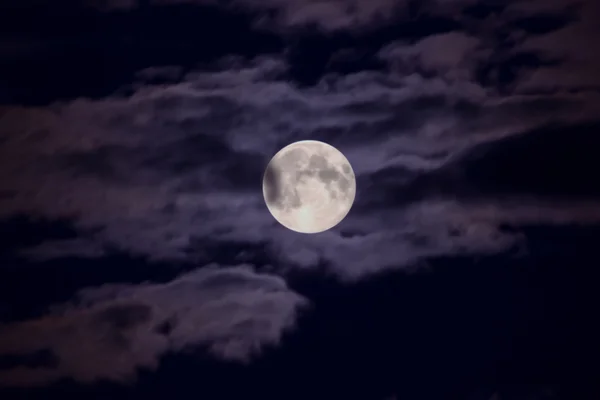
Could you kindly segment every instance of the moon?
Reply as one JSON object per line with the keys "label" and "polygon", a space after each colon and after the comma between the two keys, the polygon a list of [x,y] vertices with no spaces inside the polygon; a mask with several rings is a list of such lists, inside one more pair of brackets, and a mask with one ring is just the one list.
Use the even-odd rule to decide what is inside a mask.
{"label": "moon", "polygon": [[356,181],[354,172],[347,158],[336,148],[326,143],[314,140],[306,140],[293,143],[285,147],[275,154],[267,166],[263,178],[263,194],[267,208],[272,215],[280,224],[289,229],[301,233],[318,233],[331,229],[342,221],[351,209],[356,193]]}

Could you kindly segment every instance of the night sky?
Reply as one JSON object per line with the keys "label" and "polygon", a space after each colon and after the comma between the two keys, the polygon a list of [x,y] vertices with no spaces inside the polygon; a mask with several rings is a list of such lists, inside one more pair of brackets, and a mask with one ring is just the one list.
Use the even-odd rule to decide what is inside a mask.
{"label": "night sky", "polygon": [[[217,400],[598,400],[600,396],[600,87],[600,1],[589,0],[0,0],[0,399],[71,400],[172,399]],[[357,196],[349,215],[332,230],[312,235],[289,231],[274,220],[263,201],[262,176],[272,155],[293,141],[321,140],[338,148],[349,159],[357,178]]]}

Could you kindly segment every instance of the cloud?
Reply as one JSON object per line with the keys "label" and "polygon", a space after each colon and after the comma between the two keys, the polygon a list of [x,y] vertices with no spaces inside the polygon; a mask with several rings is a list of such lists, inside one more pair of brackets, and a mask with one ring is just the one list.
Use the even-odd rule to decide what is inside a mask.
{"label": "cloud", "polygon": [[[600,16],[600,6],[593,0],[586,1],[550,1],[514,2],[507,7],[503,16],[506,20],[512,22],[520,20],[530,21],[512,32],[516,42],[510,51],[510,55],[533,54],[543,60],[553,60],[549,65],[544,65],[522,72],[514,90],[520,93],[546,93],[576,91],[599,91],[600,81],[596,72],[600,67],[600,57],[594,52],[590,52],[587,43],[600,37],[597,21]],[[542,29],[540,34],[527,34],[525,29],[541,25],[535,20],[543,21],[544,16],[548,21],[552,18],[563,20],[563,24],[557,24],[556,29]]]}
{"label": "cloud", "polygon": [[401,2],[386,0],[376,0],[368,2],[357,0],[310,1],[300,0],[271,0],[267,2],[260,2],[253,0],[243,0],[239,3],[249,6],[271,7],[278,10],[281,14],[281,21],[288,26],[305,25],[311,23],[315,23],[327,29],[336,29],[369,25],[377,21],[384,21],[394,14],[400,11],[406,6],[406,2]]}
{"label": "cloud", "polygon": [[[499,201],[493,218],[479,219],[476,209],[488,209],[494,198],[462,199],[462,189],[470,183],[463,176],[461,160],[487,144],[492,147],[503,138],[527,136],[528,130],[551,122],[569,125],[598,115],[598,105],[590,95],[572,94],[545,96],[498,95],[465,78],[453,80],[396,71],[359,73],[327,78],[315,87],[299,88],[279,78],[287,66],[277,58],[259,58],[248,64],[227,62],[220,71],[191,73],[175,84],[140,85],[132,96],[95,100],[81,99],[40,107],[5,107],[0,117],[0,130],[9,133],[0,151],[0,190],[15,195],[0,199],[2,217],[25,213],[51,218],[71,218],[78,229],[90,232],[91,249],[116,248],[155,260],[194,260],[203,243],[228,243],[264,244],[278,266],[307,267],[325,259],[340,276],[358,277],[373,270],[402,267],[430,255],[502,251],[516,240],[497,228],[509,217],[522,194],[513,193],[510,207]],[[358,178],[358,193],[352,212],[336,229],[313,237],[299,238],[285,231],[275,222],[264,205],[261,188],[262,174],[271,156],[291,141],[316,138],[333,144],[348,157]],[[451,70],[462,60],[436,56],[416,50],[425,66]],[[578,221],[577,204],[540,202],[540,206],[560,214],[571,212]],[[535,212],[535,201],[527,198],[517,214],[533,213],[540,222],[553,220],[554,212],[541,216]],[[66,243],[58,253],[32,248],[22,254],[51,257],[68,255]],[[450,235],[455,220],[478,227],[462,235]],[[455,35],[432,38],[444,43]],[[439,48],[428,45],[417,44],[418,49]],[[378,254],[379,260],[364,261]],[[343,254],[356,254],[348,260]]]}
{"label": "cloud", "polygon": [[404,73],[423,72],[451,80],[462,80],[471,81],[477,62],[487,55],[490,51],[476,52],[481,44],[479,39],[460,32],[451,32],[429,36],[413,44],[395,43],[390,44],[381,50],[380,56],[391,63],[391,67]]}
{"label": "cloud", "polygon": [[50,313],[37,319],[0,326],[0,355],[24,356],[41,351],[50,351],[56,362],[39,367],[22,366],[0,371],[0,385],[16,386],[29,385],[41,385],[65,378],[87,383],[102,380],[126,381],[135,379],[138,369],[155,369],[162,355],[168,352],[192,350],[199,346],[205,346],[215,355],[226,359],[244,362],[259,352],[264,345],[277,345],[283,331],[293,327],[298,309],[306,305],[307,300],[290,290],[281,278],[254,272],[250,266],[226,267],[209,266],[185,274],[172,281],[163,284],[113,285],[84,289],[73,302],[54,308]]}

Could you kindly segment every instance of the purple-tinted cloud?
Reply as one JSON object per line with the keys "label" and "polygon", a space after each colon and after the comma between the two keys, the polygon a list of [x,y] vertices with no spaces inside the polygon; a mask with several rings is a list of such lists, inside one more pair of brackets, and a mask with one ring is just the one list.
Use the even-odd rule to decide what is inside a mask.
{"label": "purple-tinted cloud", "polygon": [[57,362],[38,368],[23,366],[0,371],[0,386],[42,385],[65,378],[86,382],[104,380],[127,381],[135,378],[138,369],[155,369],[162,355],[168,352],[189,350],[199,346],[206,346],[215,355],[231,360],[244,361],[260,352],[262,346],[277,344],[283,331],[293,327],[297,310],[308,301],[290,290],[281,278],[256,273],[248,266],[219,268],[209,267],[183,275],[166,284],[108,285],[82,291],[72,303],[62,305],[39,319],[0,326],[0,354],[22,356],[42,350],[50,351]]}
{"label": "purple-tinted cloud", "polygon": [[[505,211],[499,203],[493,218],[478,219],[476,210],[490,208],[488,202],[465,206],[455,199],[464,183],[458,177],[450,191],[420,191],[413,181],[442,170],[485,143],[491,143],[552,121],[578,121],[597,115],[597,106],[584,96],[563,95],[552,97],[556,111],[548,115],[537,97],[497,96],[464,77],[457,81],[423,77],[416,73],[405,75],[393,69],[387,73],[371,72],[339,77],[332,83],[302,90],[275,78],[286,65],[276,59],[258,59],[255,64],[214,72],[196,72],[180,82],[164,86],[141,86],[133,96],[95,101],[79,100],[46,108],[7,108],[1,119],[2,128],[24,133],[10,136],[3,147],[2,190],[16,195],[0,200],[5,217],[23,211],[51,218],[75,216],[79,228],[103,228],[92,237],[100,247],[108,245],[156,259],[187,259],[192,242],[204,239],[269,243],[270,249],[296,248],[303,253],[315,253],[327,259],[341,275],[361,276],[361,271],[406,265],[422,257],[459,251],[498,251],[513,242],[502,234],[454,236],[447,234],[455,218],[493,232],[513,211],[513,205]],[[359,181],[356,207],[338,229],[310,238],[296,238],[284,232],[268,213],[262,200],[261,180],[265,165],[277,150],[291,141],[313,138],[324,140],[338,147],[350,159]],[[365,254],[387,254],[380,246],[403,250],[397,256],[395,251],[382,263],[341,260],[349,247]],[[420,59],[442,69],[461,68],[463,58],[430,58],[430,50],[424,50]],[[339,236],[342,230],[361,227],[364,246]],[[275,251],[281,263],[296,263],[295,251]],[[577,221],[578,205],[563,204],[555,211],[559,216],[570,210]],[[449,207],[454,211],[435,213],[415,211]],[[428,238],[425,244],[409,239],[415,233]],[[555,213],[549,211],[541,220],[553,221]],[[523,205],[523,218],[535,205]],[[382,172],[404,170],[387,178]],[[496,245],[483,238],[498,238]]]}

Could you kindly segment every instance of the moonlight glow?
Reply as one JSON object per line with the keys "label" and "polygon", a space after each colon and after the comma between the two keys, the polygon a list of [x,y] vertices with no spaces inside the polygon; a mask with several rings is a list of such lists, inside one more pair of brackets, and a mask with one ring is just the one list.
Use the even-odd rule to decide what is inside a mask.
{"label": "moonlight glow", "polygon": [[353,204],[356,192],[356,184],[354,172],[345,156],[331,145],[317,141],[299,141],[286,146],[274,156],[268,165],[263,178],[263,193],[267,207],[276,220],[289,229],[303,233],[316,233],[325,231],[335,226],[345,218]]}

